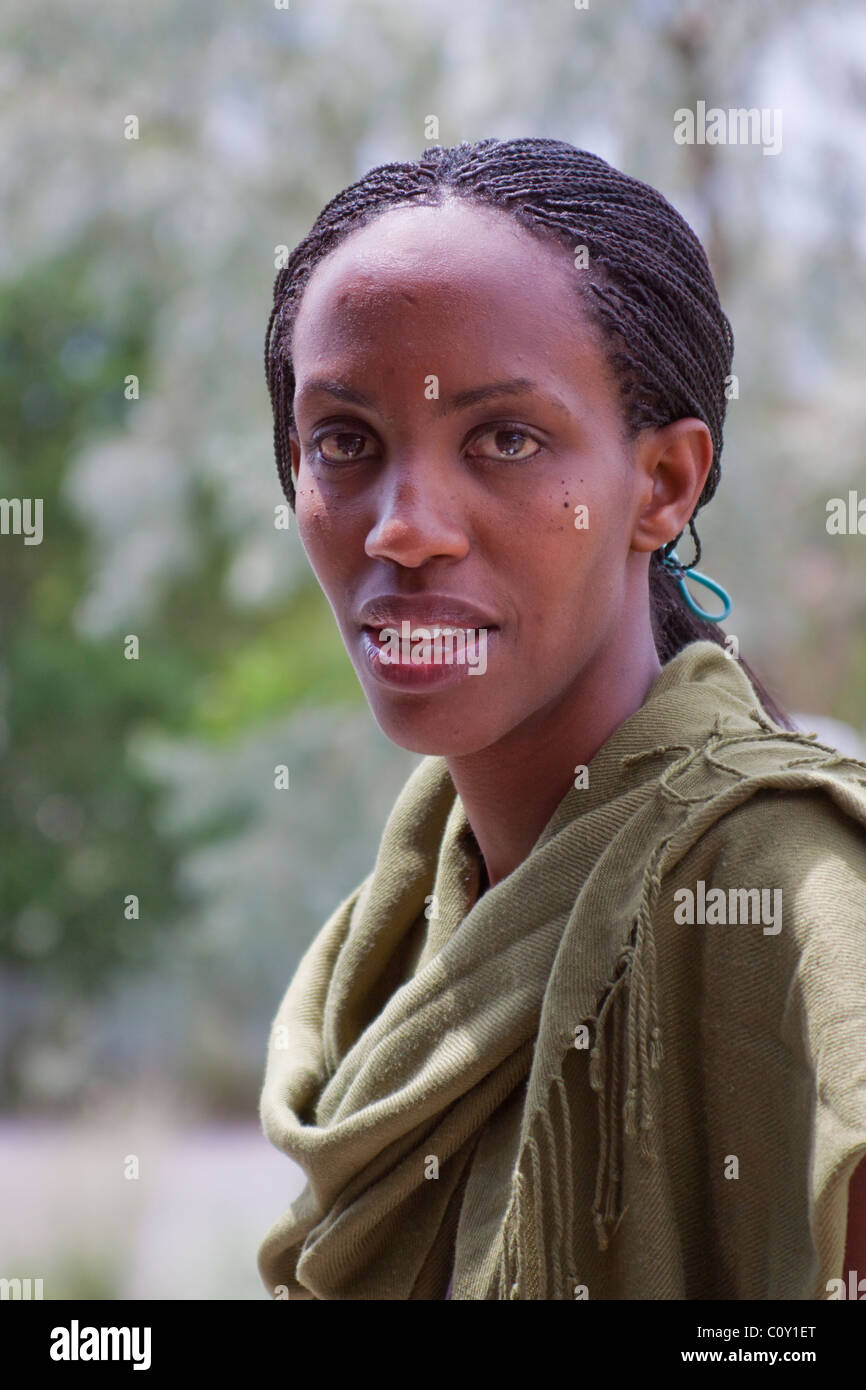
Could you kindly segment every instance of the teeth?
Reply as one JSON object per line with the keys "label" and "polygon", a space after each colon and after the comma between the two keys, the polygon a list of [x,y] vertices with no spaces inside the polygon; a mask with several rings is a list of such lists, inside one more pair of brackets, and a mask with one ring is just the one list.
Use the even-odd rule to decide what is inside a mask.
{"label": "teeth", "polygon": [[[410,628],[410,634],[420,629],[432,631],[455,631],[460,630],[461,625],[452,623],[446,620],[434,622],[418,622]],[[402,623],[386,623],[381,625],[376,629],[377,633],[388,628],[400,632],[402,628]],[[464,631],[473,631],[473,628],[463,628]]]}
{"label": "teeth", "polygon": [[[452,625],[446,624],[436,624],[420,623],[409,629],[410,637],[419,631],[426,631],[434,633],[449,631],[457,631],[458,629]],[[392,630],[401,631],[400,628],[393,628],[393,625],[385,625],[377,631]]]}
{"label": "teeth", "polygon": [[[456,635],[459,631],[470,632],[475,630],[470,628],[462,629],[452,624],[419,624],[415,627],[411,628],[408,635],[410,640],[415,640],[416,633],[423,632],[426,639],[428,633],[433,640],[440,635]],[[382,641],[382,631],[395,632],[402,638],[402,628],[391,625],[383,625],[383,627],[374,631],[377,641]]]}

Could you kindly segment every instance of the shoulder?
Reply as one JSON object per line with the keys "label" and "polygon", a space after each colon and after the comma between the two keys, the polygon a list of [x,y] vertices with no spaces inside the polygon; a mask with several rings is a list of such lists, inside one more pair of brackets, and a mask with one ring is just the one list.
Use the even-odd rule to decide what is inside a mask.
{"label": "shoulder", "polygon": [[664,957],[683,960],[707,1033],[723,1056],[728,1045],[719,1041],[731,1027],[752,1049],[781,1050],[806,1068],[822,1101],[866,1135],[866,1085],[860,1075],[866,1050],[866,825],[848,813],[825,791],[779,792],[761,790],[712,825],[665,878],[654,918],[655,933]]}
{"label": "shoulder", "polygon": [[[853,1260],[863,1233],[859,1174],[848,1211],[848,1182],[866,1154],[866,806],[862,764],[848,764],[805,788],[761,788],[709,824],[663,878],[653,917],[665,1052],[675,1077],[699,1076],[690,1107],[700,1116],[710,1150],[738,1156],[749,1186],[718,1182],[716,1198],[726,1229],[741,1231],[744,1250],[767,1213],[761,1251],[781,1240],[773,1286],[787,1290],[781,1296],[827,1297],[828,1281],[842,1275],[845,1234]],[[815,1270],[809,1293],[790,1294],[783,1272],[797,1273],[790,1254],[796,1230],[815,1245]]]}
{"label": "shoulder", "polygon": [[770,1033],[815,1069],[826,1045],[836,1046],[847,1032],[846,1055],[853,1044],[866,1056],[866,822],[849,813],[825,790],[781,791],[762,789],[713,822],[664,877],[654,911],[655,934],[663,955],[681,960],[703,1002],[706,1017],[724,1020],[750,1010],[749,1028],[752,1035]]}
{"label": "shoulder", "polygon": [[866,866],[866,787],[865,783],[862,798],[862,819],[853,813],[853,808],[845,809],[829,787],[809,789],[778,789],[770,787],[759,789],[711,825],[703,838],[714,846],[720,867],[748,860],[800,876],[805,865],[839,860],[861,870]]}
{"label": "shoulder", "polygon": [[657,905],[659,928],[665,932],[670,924],[686,924],[689,948],[715,978],[717,999],[757,977],[768,987],[773,979],[787,998],[790,1010],[811,1010],[835,990],[849,1000],[858,988],[861,992],[857,1013],[866,1022],[866,803],[862,820],[845,810],[828,790],[781,791],[762,788],[710,825],[665,876]]}
{"label": "shoulder", "polygon": [[789,894],[785,907],[794,914],[792,926],[816,909],[834,921],[845,917],[866,929],[866,793],[863,797],[862,818],[843,806],[829,789],[781,790],[762,788],[712,824],[699,839],[686,859],[702,860],[718,887],[761,886]]}

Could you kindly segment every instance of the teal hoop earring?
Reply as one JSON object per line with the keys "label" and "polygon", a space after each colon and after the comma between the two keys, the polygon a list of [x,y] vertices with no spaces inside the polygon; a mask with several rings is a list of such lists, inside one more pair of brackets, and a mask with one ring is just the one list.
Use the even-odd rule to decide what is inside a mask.
{"label": "teal hoop earring", "polygon": [[[702,619],[712,622],[722,622],[731,611],[731,598],[725,589],[711,578],[693,569],[685,570],[681,564],[674,548],[662,562],[664,567],[678,578],[678,586],[689,609]],[[712,614],[701,608],[694,600],[689,592],[685,582],[685,574],[706,587],[722,599],[724,607],[720,614]]]}

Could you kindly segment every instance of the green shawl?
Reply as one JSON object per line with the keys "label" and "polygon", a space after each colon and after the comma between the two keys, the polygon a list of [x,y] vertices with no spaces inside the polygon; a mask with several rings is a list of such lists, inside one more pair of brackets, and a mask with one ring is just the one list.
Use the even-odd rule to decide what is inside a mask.
{"label": "green shawl", "polygon": [[866,1150],[866,766],[770,720],[740,666],[713,642],[690,644],[662,669],[642,706],[613,733],[560,803],[526,860],[479,898],[479,852],[443,757],[427,757],[414,769],[389,816],[373,871],[336,909],[304,955],[273,1022],[261,1102],[263,1132],[305,1170],[306,1187],[260,1245],[259,1272],[274,1297],[330,1299],[443,1299],[453,1271],[453,1299],[818,1299],[842,1272],[849,1177]]}

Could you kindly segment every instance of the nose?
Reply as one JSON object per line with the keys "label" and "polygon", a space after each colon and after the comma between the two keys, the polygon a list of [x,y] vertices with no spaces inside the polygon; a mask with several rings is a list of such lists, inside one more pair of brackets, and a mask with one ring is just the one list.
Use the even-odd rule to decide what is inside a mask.
{"label": "nose", "polygon": [[391,560],[408,568],[415,568],[434,558],[444,557],[460,559],[469,551],[469,539],[466,529],[454,514],[458,492],[453,479],[438,478],[434,467],[421,461],[411,467],[395,460],[388,476],[383,476],[381,490],[377,499],[377,516],[365,543],[366,553],[372,558]]}

